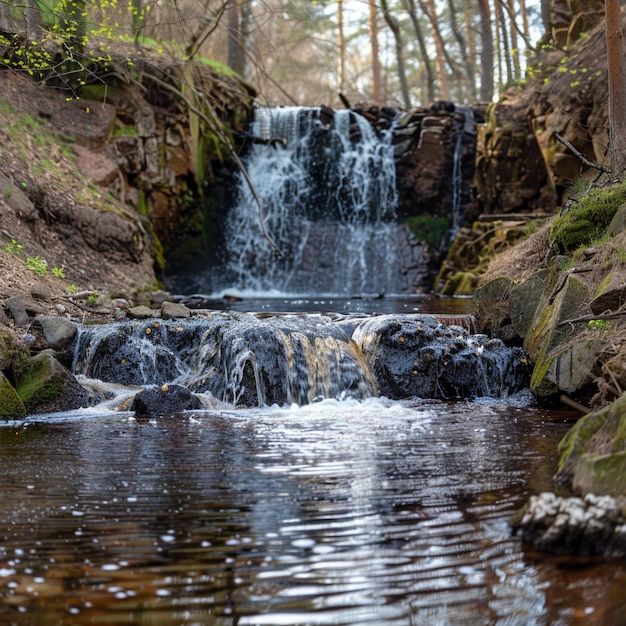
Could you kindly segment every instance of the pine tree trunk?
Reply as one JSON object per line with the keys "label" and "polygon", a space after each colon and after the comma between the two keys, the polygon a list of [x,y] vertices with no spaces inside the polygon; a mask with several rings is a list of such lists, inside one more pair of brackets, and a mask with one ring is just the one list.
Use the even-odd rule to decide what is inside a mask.
{"label": "pine tree trunk", "polygon": [[344,32],[343,9],[343,0],[338,0],[337,16],[338,36],[337,45],[338,43],[338,56],[337,75],[338,93],[343,94],[345,90],[345,74],[346,56]]}
{"label": "pine tree trunk", "polygon": [[427,81],[427,94],[428,102],[431,103],[435,100],[435,76],[428,52],[425,39],[417,16],[415,0],[405,0],[405,6],[409,14],[419,46],[421,59],[426,71]]}
{"label": "pine tree trunk", "polygon": [[485,102],[491,102],[493,97],[493,69],[494,55],[491,20],[491,13],[489,4],[489,0],[478,0],[480,19],[482,43],[481,60],[481,83],[480,98]]}
{"label": "pine tree trunk", "polygon": [[394,36],[396,47],[396,54],[398,75],[400,84],[403,101],[403,105],[405,109],[409,109],[411,105],[407,78],[404,60],[404,45],[400,26],[398,22],[389,10],[387,0],[381,0],[381,6],[383,10],[384,18],[388,25]]}
{"label": "pine tree trunk", "polygon": [[609,106],[609,150],[611,162],[611,169],[614,176],[621,178],[626,168],[626,88],[623,35],[620,5],[619,0],[606,0],[605,6],[608,78]]}
{"label": "pine tree trunk", "polygon": [[378,105],[382,104],[382,92],[381,69],[380,55],[378,41],[378,36],[377,13],[375,0],[369,0],[369,20],[368,22],[371,45],[372,61],[372,100],[374,105]]}

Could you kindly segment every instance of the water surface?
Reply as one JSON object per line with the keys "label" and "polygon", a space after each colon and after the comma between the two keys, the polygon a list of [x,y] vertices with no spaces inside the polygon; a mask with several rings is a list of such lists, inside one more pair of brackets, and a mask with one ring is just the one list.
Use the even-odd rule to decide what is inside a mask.
{"label": "water surface", "polygon": [[359,403],[328,401],[304,407],[193,413],[156,421],[137,421],[130,413],[76,413],[12,424],[0,430],[1,475],[0,624],[182,624],[241,625],[619,624],[626,613],[626,569],[623,561],[603,563],[538,555],[526,550],[510,532],[508,517],[533,493],[551,487],[555,446],[569,425],[563,416],[519,403],[418,401],[401,403],[375,399]]}

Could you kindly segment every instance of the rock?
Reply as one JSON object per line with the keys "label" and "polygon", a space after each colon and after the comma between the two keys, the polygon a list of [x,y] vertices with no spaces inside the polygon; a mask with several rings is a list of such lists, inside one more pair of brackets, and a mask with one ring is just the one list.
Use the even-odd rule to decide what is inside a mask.
{"label": "rock", "polygon": [[593,313],[597,315],[609,312],[613,313],[619,311],[626,302],[626,283],[622,275],[618,275],[614,273],[609,273],[598,289],[593,299],[590,303],[590,307]]}
{"label": "rock", "polygon": [[549,270],[544,269],[536,272],[526,280],[511,290],[510,295],[509,308],[511,320],[516,332],[520,337],[525,338],[532,327],[533,321],[537,313],[537,308],[547,284],[548,278],[550,274]]}
{"label": "rock", "polygon": [[69,348],[76,336],[77,332],[77,328],[75,324],[67,318],[61,317],[40,317],[34,320],[30,328],[30,332],[35,336],[37,349],[51,348],[55,350],[63,351]]}
{"label": "rock", "polygon": [[610,237],[614,237],[626,230],[626,203],[620,206],[616,212],[607,229],[607,235]]}
{"label": "rock", "polygon": [[[561,322],[571,318],[584,306],[588,293],[588,288],[582,281],[570,274],[563,279],[555,268],[537,306],[535,316],[530,329],[524,340],[524,346],[535,365],[530,384],[531,390],[537,397],[547,399],[559,392],[559,365],[553,362],[559,357],[553,350],[558,347],[560,353],[562,342],[568,339],[566,327],[561,326]],[[590,370],[595,364],[595,360],[591,363],[586,363]]]}
{"label": "rock", "polygon": [[563,554],[598,555],[617,557],[626,556],[626,532],[625,501],[608,496],[598,496],[590,493],[583,498],[574,497],[564,498],[550,492],[545,492],[531,497],[512,525],[516,532],[521,530],[523,540],[530,543],[538,550]]}
{"label": "rock", "polygon": [[17,383],[17,392],[28,413],[41,413],[63,411],[89,406],[91,402],[89,393],[79,384],[71,373],[58,362],[53,350],[44,350],[28,361],[20,370]]}
{"label": "rock", "polygon": [[172,302],[172,297],[170,293],[166,291],[162,290],[157,290],[150,293],[150,307],[157,309],[166,301]]}
{"label": "rock", "polygon": [[171,385],[151,386],[143,390],[136,395],[131,406],[131,410],[135,412],[137,416],[144,417],[161,417],[174,415],[187,410],[197,410],[202,408],[202,401],[184,386],[176,384],[169,384]]}
{"label": "rock", "polygon": [[480,328],[489,330],[494,332],[505,325],[510,318],[510,295],[515,286],[511,278],[502,276],[491,280],[477,288],[474,294],[474,298],[476,305],[476,315]]}
{"label": "rock", "polygon": [[163,319],[188,318],[191,314],[190,310],[183,304],[164,301],[161,306],[160,314]]}
{"label": "rock", "polygon": [[129,316],[136,319],[146,319],[159,317],[160,314],[159,311],[152,309],[145,305],[140,305],[135,307],[131,307],[128,312]]}
{"label": "rock", "polygon": [[35,285],[31,286],[30,291],[31,296],[36,300],[40,300],[45,302],[49,302],[52,300],[51,293],[48,287],[40,283],[36,283]]}
{"label": "rock", "polygon": [[589,414],[580,419],[565,436],[559,445],[559,467],[556,477],[562,483],[574,486],[579,493],[595,493],[616,496],[626,496],[626,416],[626,393],[603,409]]}
{"label": "rock", "polygon": [[572,427],[559,444],[559,468],[556,477],[562,483],[573,486],[578,494],[595,493],[616,496],[626,496],[626,416],[626,394],[604,408],[583,417]]}
{"label": "rock", "polygon": [[0,371],[7,371],[11,366],[15,354],[18,350],[15,344],[14,336],[8,328],[4,328],[0,325]]}
{"label": "rock", "polygon": [[482,335],[471,335],[464,328],[440,324],[432,315],[382,315],[364,321],[354,330],[353,339],[361,349],[372,371],[381,394],[392,399],[400,399],[410,397],[435,398],[502,397],[516,392],[527,386],[530,368],[525,354],[521,348],[507,348],[502,341]]}
{"label": "rock", "polygon": [[84,178],[92,182],[96,185],[107,186],[121,176],[121,172],[116,162],[111,159],[103,152],[88,149],[80,145],[74,144],[73,149],[77,157],[77,164],[80,171]]}
{"label": "rock", "polygon": [[583,454],[578,461],[573,478],[573,489],[579,493],[588,493],[622,495],[626,495],[626,450],[607,454]]}
{"label": "rock", "polygon": [[0,371],[0,420],[20,419],[26,416],[26,410],[22,401],[16,391],[2,371]]}
{"label": "rock", "polygon": [[30,322],[30,318],[24,306],[23,301],[19,298],[14,296],[6,299],[5,303],[9,310],[10,314],[13,319],[15,326],[20,327],[27,326]]}

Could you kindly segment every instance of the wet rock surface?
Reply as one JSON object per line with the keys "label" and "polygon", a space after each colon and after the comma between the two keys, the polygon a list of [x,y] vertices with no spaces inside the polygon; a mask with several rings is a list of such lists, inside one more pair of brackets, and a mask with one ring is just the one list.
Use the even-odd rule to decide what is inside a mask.
{"label": "wet rock surface", "polygon": [[353,338],[362,350],[378,383],[381,394],[393,399],[398,399],[413,396],[444,399],[478,397],[503,397],[525,388],[528,384],[531,369],[525,353],[521,348],[509,348],[499,339],[490,339],[485,335],[470,335],[467,330],[458,326],[445,326],[431,316],[399,316],[392,315],[376,317],[362,322],[354,332]]}
{"label": "wet rock surface", "polygon": [[513,525],[515,532],[520,532],[523,540],[531,544],[538,550],[562,554],[597,555],[616,557],[626,557],[626,501],[608,496],[598,496],[588,493],[584,498],[576,497],[561,497],[549,491],[531,497]]}

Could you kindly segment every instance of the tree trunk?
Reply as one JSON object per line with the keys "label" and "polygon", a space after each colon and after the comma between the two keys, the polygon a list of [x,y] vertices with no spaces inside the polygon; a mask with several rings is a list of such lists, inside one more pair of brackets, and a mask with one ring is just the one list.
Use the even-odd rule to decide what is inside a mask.
{"label": "tree trunk", "polygon": [[619,0],[606,0],[605,6],[608,79],[609,107],[609,149],[611,164],[611,169],[614,176],[621,178],[626,168],[626,86],[623,37],[621,14]]}
{"label": "tree trunk", "polygon": [[400,25],[393,15],[390,13],[387,0],[381,0],[381,4],[383,11],[384,17],[394,36],[395,42],[398,73],[404,108],[408,110],[411,106],[410,97],[404,59],[404,45]]}
{"label": "tree trunk", "polygon": [[380,55],[378,41],[378,36],[377,13],[375,0],[369,0],[369,18],[368,22],[371,45],[372,63],[372,101],[374,105],[378,105],[382,104],[382,92],[381,69]]}
{"label": "tree trunk", "polygon": [[245,57],[243,47],[241,28],[241,21],[238,0],[229,0],[227,4],[227,43],[227,65],[241,76],[243,76],[245,69]]}
{"label": "tree trunk", "polygon": [[464,60],[464,69],[467,77],[468,83],[466,92],[469,96],[470,101],[475,99],[475,82],[476,84],[474,69],[475,71],[474,60],[469,53],[467,41],[457,21],[457,8],[455,4],[455,0],[448,0],[448,4],[450,19],[450,24],[456,40],[458,44],[461,58]]}
{"label": "tree trunk", "polygon": [[521,76],[521,72],[519,56],[519,50],[517,36],[517,30],[514,0],[508,0],[508,11],[510,23],[510,52],[512,57],[513,67],[513,79],[518,80]]}
{"label": "tree trunk", "polygon": [[506,19],[505,15],[502,9],[502,5],[499,1],[496,5],[498,13],[498,19],[500,26],[501,36],[500,59],[504,61],[504,65],[506,69],[506,77],[502,76],[500,87],[501,88],[512,83],[514,79],[514,75],[512,61],[512,54],[511,47],[509,43],[508,33]]}
{"label": "tree trunk", "polygon": [[445,51],[439,28],[434,0],[427,0],[428,4],[426,5],[423,0],[420,0],[420,5],[429,18],[432,28],[433,39],[435,44],[435,65],[441,98],[448,100],[450,96],[449,93],[444,64],[444,59]]}
{"label": "tree trunk", "polygon": [[493,68],[494,56],[490,8],[489,4],[489,0],[478,0],[480,19],[482,43],[481,58],[481,81],[480,98],[485,102],[491,102],[493,98]]}
{"label": "tree trunk", "polygon": [[345,90],[345,75],[346,55],[344,34],[343,11],[343,0],[338,0],[337,17],[338,37],[337,41],[338,47],[338,56],[337,75],[338,93],[343,94]]}
{"label": "tree trunk", "polygon": [[415,0],[405,0],[405,6],[411,19],[420,50],[421,60],[425,68],[427,77],[427,95],[429,104],[435,100],[435,76],[428,52],[425,39],[417,16]]}

